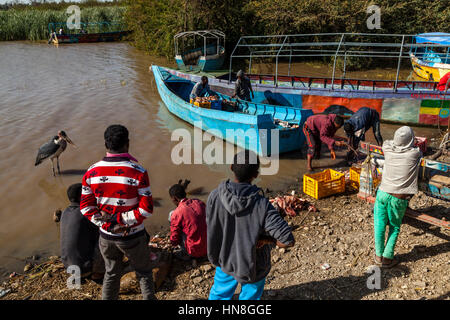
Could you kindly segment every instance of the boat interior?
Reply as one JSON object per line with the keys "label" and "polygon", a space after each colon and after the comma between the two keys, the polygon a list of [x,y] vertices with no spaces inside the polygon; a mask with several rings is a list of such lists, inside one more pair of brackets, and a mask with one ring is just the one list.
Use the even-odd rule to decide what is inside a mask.
{"label": "boat interior", "polygon": [[[268,114],[272,116],[275,124],[282,122],[284,127],[299,125],[304,114],[305,110],[297,108],[273,105],[256,102],[250,102],[239,100],[236,104],[234,110],[226,109],[222,111],[240,113],[254,115],[263,115]],[[192,81],[180,78],[165,71],[161,70],[165,84],[173,93],[188,103],[190,102],[190,94],[193,88],[194,84]],[[235,100],[226,95],[216,92],[219,99],[226,100]]]}

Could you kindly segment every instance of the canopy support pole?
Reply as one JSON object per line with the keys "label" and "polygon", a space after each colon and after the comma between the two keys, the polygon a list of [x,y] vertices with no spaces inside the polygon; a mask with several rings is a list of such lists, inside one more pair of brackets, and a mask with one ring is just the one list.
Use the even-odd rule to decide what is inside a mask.
{"label": "canopy support pole", "polygon": [[334,87],[335,74],[336,64],[337,56],[339,52],[342,42],[344,38],[345,34],[342,34],[339,44],[335,53],[333,67],[332,77],[331,88],[333,91]]}
{"label": "canopy support pole", "polygon": [[282,44],[277,53],[276,58],[276,66],[275,83],[276,88],[278,85],[278,58],[281,51],[288,37],[289,36],[285,36],[284,40]]}
{"label": "canopy support pole", "polygon": [[242,38],[241,36],[238,42],[233,50],[233,51],[230,56],[229,73],[229,80],[228,82],[230,85],[231,81],[232,66],[232,62],[233,56],[237,47],[238,47],[242,39]]}
{"label": "canopy support pole", "polygon": [[403,53],[403,49],[405,37],[404,34],[402,37],[402,41],[400,50],[398,60],[397,70],[396,75],[396,79],[394,85],[394,92],[397,92],[398,81],[400,68],[401,62],[401,58]]}

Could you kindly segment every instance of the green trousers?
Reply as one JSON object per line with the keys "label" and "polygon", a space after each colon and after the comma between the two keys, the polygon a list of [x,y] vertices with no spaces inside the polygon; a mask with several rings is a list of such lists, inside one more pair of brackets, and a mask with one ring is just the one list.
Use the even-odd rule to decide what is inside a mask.
{"label": "green trousers", "polygon": [[[376,255],[380,257],[384,257],[392,260],[394,256],[394,250],[400,230],[400,227],[406,210],[408,206],[408,200],[400,199],[393,196],[388,193],[378,190],[375,203],[374,212],[374,229],[375,247]],[[389,231],[386,243],[385,241],[385,234],[387,225],[389,227]]]}

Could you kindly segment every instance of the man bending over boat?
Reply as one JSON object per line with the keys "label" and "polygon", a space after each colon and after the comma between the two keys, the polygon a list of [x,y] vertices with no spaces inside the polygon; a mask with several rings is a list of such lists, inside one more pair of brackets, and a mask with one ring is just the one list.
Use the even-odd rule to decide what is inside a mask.
{"label": "man bending over boat", "polygon": [[347,144],[343,141],[338,141],[335,135],[336,131],[343,125],[344,121],[341,116],[334,114],[318,114],[308,117],[303,127],[303,131],[305,135],[308,144],[307,161],[307,168],[309,171],[313,171],[312,164],[312,158],[320,159],[321,148],[322,142],[326,144],[330,151],[332,159],[336,160],[336,155],[334,150],[334,146],[343,146]]}
{"label": "man bending over boat", "polygon": [[234,95],[231,97],[233,98],[237,97],[242,100],[251,101],[250,94],[250,92],[252,97],[254,100],[254,94],[252,88],[251,83],[248,77],[246,77],[243,71],[239,70],[237,74],[237,82],[236,80]]}
{"label": "man bending over boat", "polygon": [[215,94],[210,88],[208,83],[208,79],[206,76],[202,76],[200,82],[196,83],[191,92],[190,97],[191,100],[195,100],[197,97],[201,97],[212,96]]}
{"label": "man bending over boat", "polygon": [[[360,141],[365,141],[365,133],[372,127],[375,138],[377,142],[377,145],[382,146],[383,140],[380,131],[380,117],[379,113],[375,110],[367,107],[362,107],[345,122],[344,126],[344,130],[348,138],[348,142],[349,146],[355,150],[358,148]],[[347,160],[350,161],[355,157],[355,153],[353,150],[349,150],[347,156]]]}

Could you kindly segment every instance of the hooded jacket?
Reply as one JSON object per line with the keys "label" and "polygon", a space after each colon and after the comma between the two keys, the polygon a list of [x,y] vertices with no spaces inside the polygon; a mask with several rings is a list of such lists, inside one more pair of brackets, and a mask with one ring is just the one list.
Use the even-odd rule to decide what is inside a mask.
{"label": "hooded jacket", "polygon": [[408,194],[415,194],[418,190],[418,176],[420,168],[420,162],[422,155],[419,148],[414,146],[415,137],[412,129],[407,126],[403,126],[395,131],[394,139],[385,141],[383,145],[384,161],[384,165],[381,185],[380,185],[379,189],[387,193]]}
{"label": "hooded jacket", "polygon": [[271,259],[270,254],[271,246],[265,244],[261,249],[256,249],[256,245],[259,238],[262,234],[268,235],[285,244],[291,243],[294,239],[290,228],[285,220],[280,216],[278,212],[262,194],[261,190],[257,186],[246,183],[236,183],[229,180],[222,182],[209,196],[206,208],[207,234],[208,260],[214,265],[218,266],[227,274],[232,276],[240,283],[255,283],[266,277],[271,268]]}

